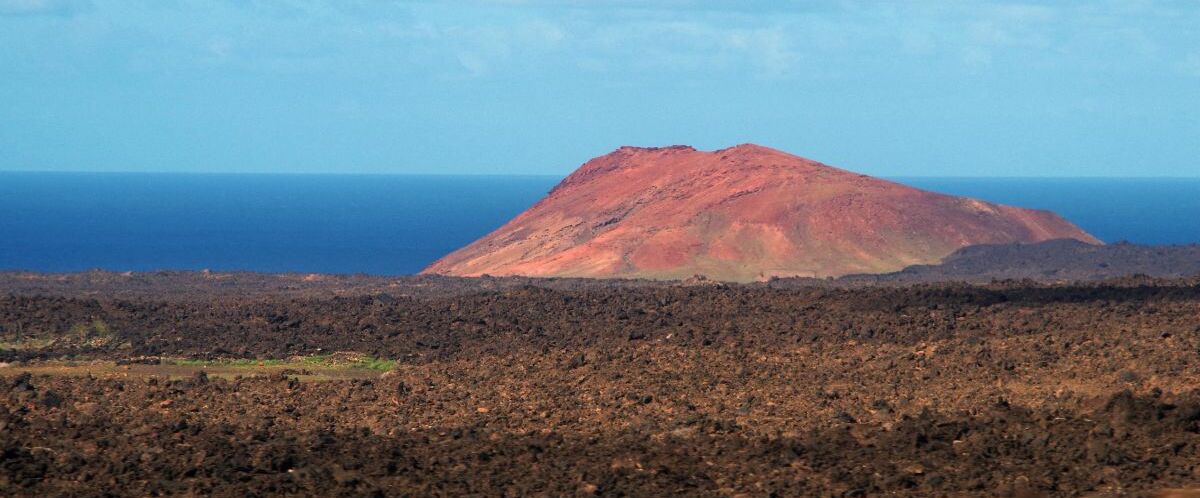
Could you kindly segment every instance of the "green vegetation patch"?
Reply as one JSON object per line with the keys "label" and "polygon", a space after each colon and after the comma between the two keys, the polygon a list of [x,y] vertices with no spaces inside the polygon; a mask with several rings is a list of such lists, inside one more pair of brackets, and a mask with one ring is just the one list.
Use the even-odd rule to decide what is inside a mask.
{"label": "green vegetation patch", "polygon": [[357,353],[334,353],[325,355],[297,356],[286,360],[278,359],[226,359],[208,360],[184,359],[168,360],[169,363],[178,366],[222,368],[245,368],[250,369],[264,367],[337,369],[362,369],[380,371],[386,371],[392,369],[395,364],[394,360],[374,357]]}
{"label": "green vegetation patch", "polygon": [[[121,347],[128,346],[124,343],[117,344],[118,338],[106,322],[97,319],[87,323],[76,323],[64,332],[45,333],[47,332],[23,333],[19,328],[14,338],[8,333],[5,338],[0,339],[0,350],[38,350],[58,346],[108,347],[115,345]],[[4,326],[0,326],[0,331],[4,330]]]}
{"label": "green vegetation patch", "polygon": [[232,359],[210,360],[182,359],[170,360],[169,363],[178,366],[201,367],[240,368],[249,368],[275,366],[286,366],[287,362],[283,360],[273,359]]}
{"label": "green vegetation patch", "polygon": [[395,364],[394,360],[373,357],[355,353],[335,353],[328,355],[317,355],[302,357],[300,359],[304,364],[317,367],[330,368],[342,368],[365,369],[383,371],[391,370]]}
{"label": "green vegetation patch", "polygon": [[0,341],[0,350],[37,350],[45,348],[54,344],[55,340],[51,338],[28,338],[22,340],[4,341]]}

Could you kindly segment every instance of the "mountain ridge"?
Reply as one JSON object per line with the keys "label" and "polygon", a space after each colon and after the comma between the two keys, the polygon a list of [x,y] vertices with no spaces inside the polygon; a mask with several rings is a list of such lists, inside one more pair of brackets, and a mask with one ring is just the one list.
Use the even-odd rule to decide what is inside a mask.
{"label": "mountain ridge", "polygon": [[492,233],[436,261],[423,272],[465,276],[492,275],[683,278],[697,273],[724,280],[744,281],[793,276],[825,277],[859,273],[885,273],[913,265],[934,263],[962,247],[982,243],[1036,242],[1067,237],[1098,245],[1099,241],[1053,213],[934,193],[849,171],[757,144],[742,144],[709,152],[682,145],[663,147],[623,147],[585,162],[534,205]]}

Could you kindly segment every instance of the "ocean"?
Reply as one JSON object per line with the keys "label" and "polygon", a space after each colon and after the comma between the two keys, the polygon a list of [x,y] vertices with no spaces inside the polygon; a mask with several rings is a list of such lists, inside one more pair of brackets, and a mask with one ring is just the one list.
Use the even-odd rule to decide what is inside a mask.
{"label": "ocean", "polygon": [[[0,172],[0,269],[63,272],[101,268],[115,271],[171,269],[247,270],[273,272],[364,273],[386,275],[412,274],[437,258],[493,230],[535,202],[561,179],[549,176],[296,175],[265,175]],[[1108,243],[1123,240],[1146,244],[1200,244],[1200,179],[1077,179],[893,178],[919,188],[1057,212]]]}

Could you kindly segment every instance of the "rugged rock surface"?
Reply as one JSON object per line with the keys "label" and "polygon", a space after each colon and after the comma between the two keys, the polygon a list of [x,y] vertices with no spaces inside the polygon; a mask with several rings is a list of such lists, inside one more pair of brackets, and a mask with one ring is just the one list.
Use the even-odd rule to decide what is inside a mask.
{"label": "rugged rock surface", "polygon": [[585,163],[534,206],[494,232],[430,265],[424,272],[459,276],[500,275],[682,279],[697,274],[724,281],[751,281],[777,276],[827,277],[856,273],[886,273],[917,264],[933,264],[960,248],[977,244],[1026,243],[1065,238],[1095,243],[1099,241],[1055,214],[928,192],[832,167],[763,146],[747,144],[708,153],[685,146],[658,148],[625,147]]}
{"label": "rugged rock surface", "polygon": [[[777,289],[762,285],[677,285],[617,286],[612,280],[567,290],[532,287],[422,296],[305,297],[237,294],[237,298],[69,296],[8,295],[0,298],[0,381],[0,496],[802,496],[1021,497],[1190,496],[1150,494],[1165,488],[1195,487],[1200,479],[1200,279],[1044,285],[1018,282],[839,289]],[[23,375],[24,361],[38,357],[85,362],[88,358],[131,359],[145,355],[278,357],[350,350],[397,360],[394,370],[376,379],[309,382],[247,368],[244,378],[139,376],[136,368],[99,376]]]}
{"label": "rugged rock surface", "polygon": [[883,275],[853,275],[841,280],[846,283],[861,281],[900,282],[978,281],[997,279],[1031,279],[1041,281],[1097,280],[1139,275],[1161,278],[1174,278],[1200,275],[1200,245],[1148,246],[1120,242],[1107,245],[1094,245],[1068,239],[1032,244],[981,245],[966,247],[955,252],[936,265],[914,265],[899,272]]}

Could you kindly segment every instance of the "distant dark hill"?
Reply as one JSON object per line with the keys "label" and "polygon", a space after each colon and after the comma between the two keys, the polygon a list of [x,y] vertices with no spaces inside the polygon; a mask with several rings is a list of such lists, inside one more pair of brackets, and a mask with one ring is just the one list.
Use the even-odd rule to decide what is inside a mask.
{"label": "distant dark hill", "polygon": [[850,281],[912,281],[923,282],[956,280],[963,281],[985,281],[995,279],[1027,279],[1060,281],[1073,280],[1096,280],[1142,274],[1154,277],[1184,277],[1200,275],[1200,245],[1148,246],[1120,242],[1108,245],[1095,245],[1069,239],[1062,239],[1030,244],[1002,244],[969,246],[958,250],[946,258],[939,264],[910,266],[898,272],[880,275],[851,275],[840,279]]}

